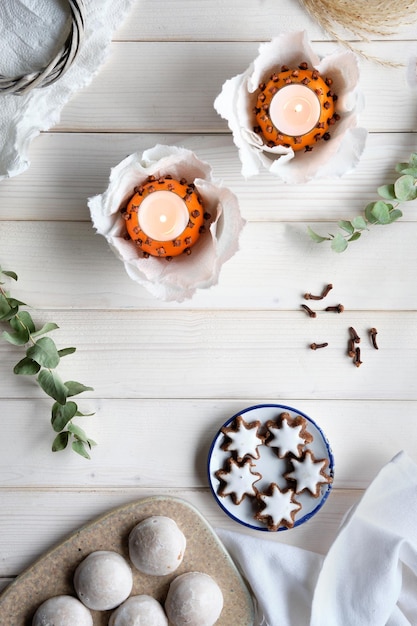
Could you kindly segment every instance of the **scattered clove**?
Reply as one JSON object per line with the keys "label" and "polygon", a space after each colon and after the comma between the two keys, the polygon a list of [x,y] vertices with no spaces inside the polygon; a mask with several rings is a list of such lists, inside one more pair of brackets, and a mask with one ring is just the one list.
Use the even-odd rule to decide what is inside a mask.
{"label": "scattered clove", "polygon": [[314,318],[317,316],[316,312],[311,309],[306,305],[305,304],[301,304],[301,307],[306,311],[309,316],[309,317]]}
{"label": "scattered clove", "polygon": [[379,349],[377,344],[376,337],[377,333],[377,329],[373,327],[373,328],[370,329],[369,332],[371,339],[372,344],[375,349]]}
{"label": "scattered clove", "polygon": [[354,342],[355,343],[360,343],[361,340],[356,331],[353,327],[349,327],[349,331]]}
{"label": "scattered clove", "polygon": [[356,367],[361,367],[359,366],[363,363],[362,362],[360,359],[360,348],[358,347],[356,347],[355,352],[354,363]]}
{"label": "scattered clove", "polygon": [[348,356],[352,358],[355,356],[355,352],[354,341],[351,337],[348,342]]}
{"label": "scattered clove", "polygon": [[304,299],[309,300],[320,300],[327,296],[330,291],[333,287],[333,285],[332,284],[328,284],[323,290],[321,294],[319,295],[314,295],[310,293],[306,293],[304,296]]}
{"label": "scattered clove", "polygon": [[339,304],[335,306],[329,306],[325,308],[325,311],[341,313],[344,311],[344,306],[341,304]]}
{"label": "scattered clove", "polygon": [[310,346],[310,347],[312,350],[316,350],[322,348],[324,348],[328,346],[328,343],[326,342],[318,344],[316,343],[312,343]]}

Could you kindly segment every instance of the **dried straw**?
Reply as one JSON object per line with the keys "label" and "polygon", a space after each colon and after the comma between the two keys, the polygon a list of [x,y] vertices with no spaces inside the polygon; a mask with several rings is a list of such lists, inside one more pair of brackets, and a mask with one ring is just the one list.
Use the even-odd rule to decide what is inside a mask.
{"label": "dried straw", "polygon": [[336,26],[340,26],[351,33],[363,42],[369,42],[371,37],[385,37],[394,34],[399,27],[405,24],[409,24],[417,20],[417,0],[315,0],[299,0],[304,7],[334,39],[365,56],[371,58],[362,51],[357,48],[337,31]]}
{"label": "dried straw", "polygon": [[71,66],[80,50],[84,34],[85,20],[85,9],[84,0],[68,0],[70,11],[70,15],[68,19],[69,27],[69,33],[62,48],[56,54],[47,66],[31,73],[13,78],[0,75],[0,94],[10,94],[21,95],[25,94],[34,88],[39,88],[49,86],[60,78]]}

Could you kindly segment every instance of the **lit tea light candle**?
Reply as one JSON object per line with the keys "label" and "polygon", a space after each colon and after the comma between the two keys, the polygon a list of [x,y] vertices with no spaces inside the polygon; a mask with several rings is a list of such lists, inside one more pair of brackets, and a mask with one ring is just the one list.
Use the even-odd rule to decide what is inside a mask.
{"label": "lit tea light candle", "polygon": [[197,242],[200,236],[206,229],[205,221],[211,221],[211,215],[204,211],[203,202],[194,184],[188,182],[184,179],[179,180],[173,179],[169,174],[157,179],[152,175],[134,190],[135,192],[128,202],[126,207],[121,208],[121,213],[126,223],[126,238],[135,244],[144,257],[152,256],[165,258],[169,260],[183,253],[190,254],[192,246]]}
{"label": "lit tea light candle", "polygon": [[273,73],[268,81],[259,85],[259,91],[254,111],[257,124],[253,130],[262,136],[266,146],[270,148],[280,145],[298,151],[303,149],[308,153],[322,138],[325,142],[330,138],[329,127],[337,122],[341,118],[335,111],[335,104],[337,97],[331,89],[332,81],[329,77],[323,78],[317,70],[309,70],[307,65],[304,61],[298,68],[292,69],[282,65],[281,71]]}
{"label": "lit tea light candle", "polygon": [[290,84],[280,89],[273,97],[269,107],[269,116],[274,126],[283,134],[291,136],[300,136],[309,133],[317,124],[319,120],[321,111],[320,102],[315,92],[305,85],[299,84]]}
{"label": "lit tea light candle", "polygon": [[170,191],[155,191],[147,196],[141,203],[138,218],[139,227],[146,235],[152,239],[160,241],[168,241],[177,238],[183,233],[187,226],[189,219],[189,214],[187,206],[180,196]]}

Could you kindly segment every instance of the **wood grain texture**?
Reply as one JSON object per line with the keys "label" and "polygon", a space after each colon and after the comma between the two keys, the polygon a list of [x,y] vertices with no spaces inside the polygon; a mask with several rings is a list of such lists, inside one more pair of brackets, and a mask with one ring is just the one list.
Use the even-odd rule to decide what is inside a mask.
{"label": "wood grain texture", "polygon": [[[250,397],[259,399],[284,398],[340,399],[355,400],[364,399],[415,400],[417,386],[415,374],[417,355],[417,335],[410,332],[417,322],[417,312],[372,313],[357,311],[340,315],[329,312],[311,320],[301,311],[152,311],[102,311],[70,311],[62,315],[62,329],[55,332],[55,340],[60,349],[74,344],[78,349],[76,353],[62,360],[59,366],[63,380],[72,380],[76,373],[80,381],[95,388],[94,396],[100,398],[233,398]],[[42,397],[33,380],[15,379],[11,371],[17,361],[15,347],[2,345],[1,357],[3,366],[10,376],[0,378],[0,398],[10,398],[11,384],[15,398]],[[346,354],[349,329],[352,324],[362,337],[362,367],[356,368]],[[371,347],[365,334],[372,325],[379,329],[381,349],[377,351]],[[310,343],[326,340],[330,346],[320,351],[310,350]],[[56,320],[56,312],[44,315],[45,321]]]}
{"label": "wood grain texture", "polygon": [[[22,571],[45,552],[84,524],[116,507],[150,495],[170,495],[182,498],[193,504],[213,528],[223,528],[257,536],[257,531],[251,531],[243,526],[239,527],[224,514],[206,490],[166,489],[155,490],[136,488],[125,490],[85,490],[79,488],[72,490],[14,490],[2,489],[0,493],[4,508],[0,514],[0,518],[3,532],[10,539],[2,545],[2,558],[0,562],[0,576],[7,577],[13,573]],[[358,490],[334,490],[326,504],[308,523],[285,532],[262,534],[263,538],[323,553],[327,551],[335,537],[336,531],[348,510],[360,499],[362,492]]]}
{"label": "wood grain texture", "polygon": [[[174,129],[178,132],[227,132],[227,124],[215,111],[213,103],[226,80],[245,71],[257,54],[258,44],[227,42],[121,42],[113,44],[111,56],[92,84],[74,96],[63,111],[60,123],[54,129],[58,131],[70,131],[167,132]],[[360,86],[366,99],[366,106],[360,116],[360,125],[371,131],[412,132],[417,130],[415,115],[417,92],[406,86],[406,67],[414,52],[414,43],[389,41],[384,43],[375,42],[366,46],[374,53],[383,52],[393,62],[402,64],[402,68],[382,66],[366,60],[361,61]],[[314,47],[318,55],[324,56],[334,52],[337,48],[334,43],[323,42]],[[381,99],[381,85],[390,85]]]}
{"label": "wood grain texture", "polygon": [[[417,144],[415,133],[369,133],[361,161],[354,171],[333,181],[314,180],[302,185],[288,184],[266,172],[249,179],[242,178],[240,160],[230,135],[129,133],[46,133],[37,138],[31,146],[31,167],[20,176],[3,181],[0,187],[0,218],[4,220],[23,221],[90,221],[87,199],[104,192],[107,187],[111,169],[129,154],[139,153],[158,144],[182,146],[194,152],[212,167],[213,177],[237,196],[242,216],[249,221],[264,221],[268,222],[321,220],[330,221],[349,219],[362,212],[367,204],[377,199],[377,186],[396,180],[395,164],[408,159]],[[417,217],[417,200],[405,204],[402,221],[415,221]]]}
{"label": "wood grain texture", "polygon": [[[10,285],[14,295],[35,308],[116,309],[128,310],[133,307],[139,309],[242,309],[282,311],[291,310],[301,311],[300,306],[305,292],[318,293],[329,282],[335,286],[325,300],[314,304],[317,310],[341,302],[347,311],[338,321],[345,319],[348,311],[412,311],[417,307],[417,285],[413,279],[417,258],[417,223],[400,221],[388,227],[376,226],[342,254],[334,253],[327,242],[318,245],[310,240],[307,233],[307,223],[322,234],[335,231],[336,224],[323,222],[248,222],[240,238],[240,249],[235,256],[223,265],[218,284],[209,289],[199,290],[193,298],[181,304],[164,302],[153,297],[146,289],[129,278],[122,263],[115,257],[104,238],[96,234],[89,222],[37,222],[25,223],[10,221],[2,223],[2,253],[9,267],[18,273],[19,281]],[[305,320],[301,312],[294,317],[301,318],[306,328],[311,320]],[[330,314],[322,320],[334,321]],[[275,332],[285,334],[278,327]],[[373,325],[371,313],[368,322]],[[36,282],[30,279],[36,274]]]}
{"label": "wood grain texture", "polygon": [[[99,443],[91,452],[91,461],[81,461],[68,450],[50,455],[49,450],[54,435],[49,423],[51,402],[45,399],[2,400],[2,426],[9,436],[9,445],[3,451],[0,461],[1,484],[6,488],[43,490],[79,487],[85,489],[177,488],[180,483],[186,490],[208,488],[207,461],[211,443],[224,422],[245,408],[262,403],[282,404],[303,412],[320,425],[328,439],[336,461],[334,489],[365,489],[382,466],[403,449],[413,458],[417,458],[416,400],[354,400],[336,399],[324,400],[296,398],[288,399],[279,394],[268,398],[208,399],[192,398],[170,399],[137,399],[79,398],[79,406],[95,415],[75,420]],[[394,420],[397,428],[391,428]]]}

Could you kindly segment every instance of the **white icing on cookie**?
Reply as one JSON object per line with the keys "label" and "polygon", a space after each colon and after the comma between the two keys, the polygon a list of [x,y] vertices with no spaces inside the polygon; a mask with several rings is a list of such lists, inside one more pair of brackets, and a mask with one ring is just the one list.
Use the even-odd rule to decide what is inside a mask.
{"label": "white icing on cookie", "polygon": [[93,626],[93,619],[90,612],[79,600],[72,596],[64,595],[58,595],[50,598],[40,605],[33,618],[32,626],[47,626],[51,625],[58,626]]}
{"label": "white icing on cookie", "polygon": [[272,436],[270,440],[267,443],[268,446],[275,447],[279,449],[278,456],[283,459],[288,453],[292,453],[295,457],[300,457],[303,448],[307,440],[305,435],[302,431],[306,428],[303,423],[292,423],[284,416],[280,426],[269,425],[269,430]]}
{"label": "white icing on cookie", "polygon": [[271,484],[271,495],[265,494],[258,494],[258,498],[263,502],[265,506],[262,511],[256,514],[256,519],[267,521],[269,527],[276,529],[282,525],[293,526],[295,513],[301,509],[301,504],[294,499],[294,492],[290,490],[281,491],[276,483]]}
{"label": "white icing on cookie", "polygon": [[215,475],[225,483],[219,490],[219,495],[224,496],[230,495],[235,503],[239,505],[246,495],[252,496],[256,494],[256,490],[254,484],[262,478],[261,474],[252,472],[251,469],[253,466],[249,461],[240,466],[232,459],[231,459],[228,466],[228,470],[218,470]]}
{"label": "white icing on cookie", "polygon": [[182,562],[186,546],[186,538],[174,520],[165,516],[150,516],[137,524],[132,530],[129,536],[129,556],[134,566],[140,571],[148,575],[161,576],[174,572]]}
{"label": "white icing on cookie", "polygon": [[236,452],[238,461],[243,460],[245,456],[250,456],[255,459],[259,458],[258,446],[262,444],[265,439],[257,433],[260,425],[259,422],[246,423],[240,415],[234,421],[234,425],[237,425],[237,430],[233,430],[233,428],[224,428],[222,431],[230,441],[227,442],[224,446],[225,450]]}
{"label": "white icing on cookie", "polygon": [[77,567],[74,574],[74,588],[79,599],[89,608],[95,610],[104,610],[113,609],[127,599],[131,592],[133,583],[132,571],[126,560],[119,553],[111,551],[96,551],[89,554]]}
{"label": "white icing on cookie", "polygon": [[138,595],[130,597],[111,614],[108,626],[168,626],[168,619],[160,603],[150,595]]}
{"label": "white icing on cookie", "polygon": [[175,578],[170,585],[165,603],[165,609],[169,619],[169,623],[175,626],[213,626],[219,618],[223,608],[223,595],[219,586],[213,578],[206,573],[196,572],[187,572]]}
{"label": "white icing on cookie", "polygon": [[284,476],[288,479],[292,479],[296,481],[296,493],[299,493],[306,489],[312,493],[316,498],[320,492],[320,485],[329,483],[331,480],[330,476],[326,475],[324,471],[328,463],[326,459],[315,460],[312,453],[309,449],[301,460],[293,459],[292,458],[293,470]]}

